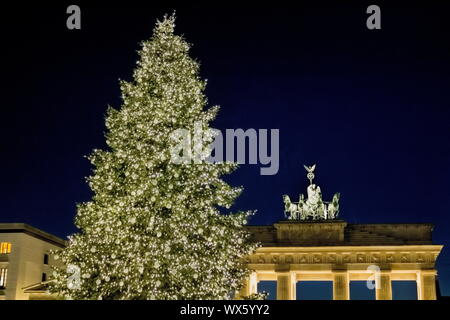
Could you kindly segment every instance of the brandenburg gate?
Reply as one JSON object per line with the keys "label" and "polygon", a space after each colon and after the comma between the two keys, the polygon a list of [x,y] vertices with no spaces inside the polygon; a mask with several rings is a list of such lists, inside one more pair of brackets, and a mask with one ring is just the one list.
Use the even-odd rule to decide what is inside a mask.
{"label": "brandenburg gate", "polygon": [[292,203],[288,197],[284,196],[286,220],[270,226],[248,226],[254,240],[260,243],[260,247],[246,260],[251,273],[239,295],[244,298],[257,292],[257,286],[259,281],[276,281],[277,285],[276,299],[281,300],[296,300],[296,282],[307,281],[333,281],[333,300],[350,300],[350,281],[368,281],[372,286],[377,300],[392,300],[392,288],[391,281],[415,281],[417,285],[417,299],[422,300],[435,300],[437,296],[436,289],[436,275],[435,263],[443,245],[432,245],[432,234],[433,226],[429,224],[349,224],[337,218],[339,210],[339,194],[334,195],[332,202],[323,202],[320,188],[312,183],[314,167],[306,167],[310,183],[306,201],[301,194],[299,203]]}

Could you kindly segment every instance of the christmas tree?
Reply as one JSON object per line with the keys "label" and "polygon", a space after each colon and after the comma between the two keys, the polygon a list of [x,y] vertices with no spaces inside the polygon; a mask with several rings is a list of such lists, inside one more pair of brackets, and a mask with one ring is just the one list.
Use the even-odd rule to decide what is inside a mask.
{"label": "christmas tree", "polygon": [[[207,108],[207,100],[203,93],[206,83],[199,78],[199,64],[188,56],[189,44],[180,36],[174,34],[175,20],[173,15],[157,22],[152,38],[142,43],[139,60],[131,82],[121,82],[122,102],[121,109],[108,108],[106,119],[108,150],[94,150],[89,158],[94,167],[93,174],[87,179],[94,194],[91,201],[78,205],[75,222],[80,232],[70,237],[68,247],[54,255],[64,267],[55,268],[51,291],[69,299],[226,299],[240,287],[247,272],[243,258],[255,249],[244,227],[251,212],[225,213],[220,210],[229,209],[242,189],[229,186],[220,177],[231,172],[237,167],[232,163],[214,163],[203,161],[173,163],[171,153],[177,142],[172,133],[179,128],[192,133],[199,124],[205,133],[217,113],[219,107]],[[204,140],[193,147],[207,150],[213,139],[213,134],[205,134]]]}

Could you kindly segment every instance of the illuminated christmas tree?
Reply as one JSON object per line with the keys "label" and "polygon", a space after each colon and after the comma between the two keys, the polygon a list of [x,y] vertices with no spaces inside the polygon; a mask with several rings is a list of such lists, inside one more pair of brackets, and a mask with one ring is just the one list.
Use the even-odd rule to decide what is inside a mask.
{"label": "illuminated christmas tree", "polygon": [[[203,93],[206,83],[199,78],[199,65],[188,56],[189,44],[181,37],[174,34],[175,20],[173,16],[157,22],[152,39],[143,42],[137,67],[134,72],[133,82],[121,82],[123,104],[119,110],[109,108],[106,118],[108,150],[95,150],[89,158],[94,167],[94,173],[87,179],[94,194],[92,200],[79,205],[75,222],[80,232],[70,237],[69,246],[55,255],[64,267],[55,270],[51,291],[72,299],[226,299],[240,287],[247,272],[243,258],[255,249],[244,227],[251,212],[230,213],[224,214],[220,208],[229,209],[241,191],[226,184],[220,177],[236,169],[236,164],[206,162],[177,164],[171,161],[171,151],[176,143],[172,138],[174,130],[183,129],[192,132],[199,123],[205,131],[218,112],[218,107],[206,109],[207,100]],[[212,141],[212,135],[206,135],[201,147],[206,148]]]}

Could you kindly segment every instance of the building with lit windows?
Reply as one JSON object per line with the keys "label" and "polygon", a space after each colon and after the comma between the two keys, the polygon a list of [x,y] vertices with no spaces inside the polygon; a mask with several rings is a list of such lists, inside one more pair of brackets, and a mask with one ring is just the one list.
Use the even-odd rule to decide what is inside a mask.
{"label": "building with lit windows", "polygon": [[[54,262],[52,257],[49,253],[50,250],[56,250],[65,247],[65,240],[23,223],[0,223],[0,300],[29,300],[33,294],[33,288],[46,282],[51,274],[51,266]],[[42,295],[42,291],[36,292]]]}

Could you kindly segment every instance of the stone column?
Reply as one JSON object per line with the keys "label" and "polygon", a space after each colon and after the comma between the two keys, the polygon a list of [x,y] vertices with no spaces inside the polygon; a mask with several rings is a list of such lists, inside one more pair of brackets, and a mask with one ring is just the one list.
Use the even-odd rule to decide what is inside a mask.
{"label": "stone column", "polygon": [[295,300],[296,278],[294,273],[290,272],[286,272],[282,273],[278,273],[277,276],[277,300]]}
{"label": "stone column", "polygon": [[244,281],[243,286],[237,295],[238,300],[239,299],[243,299],[245,297],[249,296],[249,280],[247,277]]}
{"label": "stone column", "polygon": [[434,270],[430,271],[420,271],[418,275],[417,288],[418,286],[418,300],[436,300],[437,298],[436,285],[436,272],[437,271]]}
{"label": "stone column", "polygon": [[390,274],[386,272],[380,272],[380,273],[377,277],[377,274],[375,278],[376,284],[376,300],[392,300],[392,288],[391,283]]}
{"label": "stone column", "polygon": [[255,294],[258,292],[257,289],[258,279],[257,274],[256,272],[252,272],[250,275],[249,280],[249,293],[250,295]]}
{"label": "stone column", "polygon": [[244,284],[242,288],[237,295],[238,299],[242,299],[255,293],[257,293],[257,276],[256,272],[252,272],[249,277],[244,280]]}
{"label": "stone column", "polygon": [[349,287],[349,278],[347,272],[341,271],[336,271],[338,272],[334,272],[333,289],[333,300],[350,300]]}

